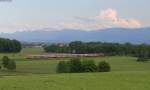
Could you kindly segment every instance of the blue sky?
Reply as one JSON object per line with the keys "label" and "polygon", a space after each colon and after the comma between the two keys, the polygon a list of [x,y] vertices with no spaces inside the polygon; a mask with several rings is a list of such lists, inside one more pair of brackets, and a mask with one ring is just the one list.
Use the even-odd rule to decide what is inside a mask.
{"label": "blue sky", "polygon": [[[150,11],[148,10],[150,7],[150,0],[12,0],[12,2],[0,2],[0,32],[11,32],[25,30],[35,29],[42,28],[46,28],[50,27],[55,28],[72,28],[76,27],[79,29],[94,29],[112,27],[139,27],[150,26]],[[107,13],[108,17],[104,17]],[[110,16],[111,14],[114,16]]]}

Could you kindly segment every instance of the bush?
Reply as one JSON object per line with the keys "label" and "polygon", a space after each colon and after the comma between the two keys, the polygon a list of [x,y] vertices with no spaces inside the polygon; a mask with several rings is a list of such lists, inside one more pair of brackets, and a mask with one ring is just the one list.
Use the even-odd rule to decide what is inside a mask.
{"label": "bush", "polygon": [[58,64],[57,69],[57,73],[69,73],[70,71],[68,62],[62,61],[61,60]]}
{"label": "bush", "polygon": [[15,70],[16,70],[16,64],[14,60],[10,60],[7,66],[7,69],[12,71]]}
{"label": "bush", "polygon": [[73,58],[68,62],[70,69],[71,74],[72,73],[81,72],[83,71],[81,60],[78,58]]}
{"label": "bush", "polygon": [[148,61],[148,58],[140,58],[140,57],[136,60],[139,62],[144,62]]}
{"label": "bush", "polygon": [[108,65],[110,64],[104,61],[103,61],[99,63],[98,66],[98,71],[101,72],[109,72],[111,69],[110,65]]}
{"label": "bush", "polygon": [[84,72],[96,72],[97,70],[97,66],[96,66],[94,61],[92,60],[86,60],[82,62],[83,73]]}
{"label": "bush", "polygon": [[10,59],[6,56],[5,55],[2,59],[2,64],[4,68],[7,68],[10,61]]}
{"label": "bush", "polygon": [[4,56],[2,60],[2,63],[3,67],[8,69],[9,70],[15,70],[16,68],[16,64],[14,60],[10,60],[7,56]]}
{"label": "bush", "polygon": [[66,61],[61,61],[58,63],[56,72],[59,73],[76,73],[91,72],[97,72],[95,71],[104,72],[109,72],[111,69],[110,65],[106,62],[104,61],[100,62],[97,67],[94,61],[95,60],[86,60],[82,62],[81,61],[79,58],[73,58],[69,61],[64,62]]}

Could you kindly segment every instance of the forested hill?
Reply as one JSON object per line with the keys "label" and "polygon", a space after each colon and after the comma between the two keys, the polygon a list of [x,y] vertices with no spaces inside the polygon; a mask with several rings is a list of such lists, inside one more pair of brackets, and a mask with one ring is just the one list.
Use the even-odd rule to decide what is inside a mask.
{"label": "forested hill", "polygon": [[139,28],[135,29],[115,28],[111,28],[109,29],[96,30],[92,31],[78,30],[64,29],[64,30],[46,29],[46,30],[44,29],[32,31],[20,32],[18,32],[11,34],[1,33],[0,36],[3,37],[7,38],[16,39],[21,41],[30,42],[53,42],[58,43],[63,42],[80,41],[88,41],[86,42],[94,41],[111,42],[123,43],[127,42],[134,43],[149,43],[150,45],[150,28]]}

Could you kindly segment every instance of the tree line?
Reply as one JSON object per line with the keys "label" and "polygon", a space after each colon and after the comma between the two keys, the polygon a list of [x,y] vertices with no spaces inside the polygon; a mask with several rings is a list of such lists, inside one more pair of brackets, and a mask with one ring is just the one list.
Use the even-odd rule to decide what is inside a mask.
{"label": "tree line", "polygon": [[72,42],[68,44],[62,44],[64,45],[57,44],[45,45],[43,46],[45,51],[47,52],[58,53],[70,53],[81,54],[98,53],[104,53],[106,55],[127,55],[141,57],[150,57],[150,45],[145,44],[141,44],[137,45],[129,43],[122,44],[116,43],[94,42],[87,42],[76,41]]}
{"label": "tree line", "polygon": [[16,40],[12,40],[8,39],[0,38],[0,53],[16,53],[21,51],[22,47],[20,42]]}

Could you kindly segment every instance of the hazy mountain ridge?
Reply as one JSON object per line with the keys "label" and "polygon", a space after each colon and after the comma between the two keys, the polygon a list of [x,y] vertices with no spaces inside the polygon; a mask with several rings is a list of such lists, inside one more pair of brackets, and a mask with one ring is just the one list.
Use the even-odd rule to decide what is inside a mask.
{"label": "hazy mountain ridge", "polygon": [[43,29],[36,31],[32,31],[18,32],[12,33],[14,34],[1,33],[0,36],[1,37],[9,38],[27,42],[68,42],[77,40],[84,41],[95,41],[112,42],[116,42],[123,43],[127,42],[136,43],[149,43],[150,45],[150,27],[148,28],[139,28],[135,29],[119,28],[114,28],[104,29],[92,31],[76,30],[69,29],[59,30],[61,31],[55,30],[47,30]]}

